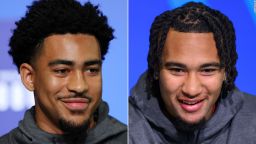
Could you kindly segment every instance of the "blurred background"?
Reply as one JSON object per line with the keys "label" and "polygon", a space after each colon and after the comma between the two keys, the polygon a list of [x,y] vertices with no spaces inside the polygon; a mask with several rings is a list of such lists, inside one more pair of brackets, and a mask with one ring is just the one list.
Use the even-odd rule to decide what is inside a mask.
{"label": "blurred background", "polygon": [[[256,77],[254,72],[256,72],[256,7],[256,0],[240,0],[236,1],[232,0],[226,0],[222,1],[214,0],[193,0],[197,2],[202,2],[211,7],[220,11],[229,17],[233,23],[235,28],[237,41],[236,42],[237,46],[238,58],[237,66],[238,72],[238,76],[235,82],[238,88],[243,91],[256,95]],[[177,7],[182,5],[190,0],[134,0],[129,0],[129,90],[133,87],[137,81],[139,77],[147,68],[147,55],[149,47],[149,33],[150,27],[155,17],[163,12]]]}
{"label": "blurred background", "polygon": [[[0,136],[6,133],[12,129],[18,126],[18,122],[23,118],[24,111],[34,105],[33,94],[25,89],[20,80],[16,67],[12,64],[12,60],[7,52],[9,49],[8,43],[12,33],[12,31],[15,27],[15,21],[17,21],[24,16],[27,9],[26,6],[31,5],[33,0],[1,0],[0,3]],[[98,5],[104,14],[107,15],[109,24],[115,29],[114,36],[115,34],[115,39],[111,41],[109,51],[105,58],[103,65],[103,99],[108,102],[110,109],[110,114],[123,122],[127,124],[127,105],[128,83],[128,45],[127,36],[128,30],[127,26],[128,24],[127,17],[128,7],[127,0],[110,0],[106,1],[98,0],[90,0],[91,3]],[[78,0],[83,3],[89,0]]]}

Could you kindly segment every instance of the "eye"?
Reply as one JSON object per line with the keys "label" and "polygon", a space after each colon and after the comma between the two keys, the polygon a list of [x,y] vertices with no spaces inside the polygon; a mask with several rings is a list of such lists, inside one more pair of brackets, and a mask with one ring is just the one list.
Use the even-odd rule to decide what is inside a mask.
{"label": "eye", "polygon": [[185,70],[182,68],[169,68],[170,73],[176,76],[181,76],[185,74]]}
{"label": "eye", "polygon": [[100,68],[92,67],[94,68],[90,68],[86,69],[86,73],[87,73],[92,76],[98,75],[100,71]]}
{"label": "eye", "polygon": [[59,75],[60,76],[66,76],[70,71],[71,70],[64,68],[66,69],[55,69],[53,70],[55,74]]}
{"label": "eye", "polygon": [[216,74],[216,72],[219,70],[216,68],[205,68],[200,71],[200,72],[202,75],[209,76]]}

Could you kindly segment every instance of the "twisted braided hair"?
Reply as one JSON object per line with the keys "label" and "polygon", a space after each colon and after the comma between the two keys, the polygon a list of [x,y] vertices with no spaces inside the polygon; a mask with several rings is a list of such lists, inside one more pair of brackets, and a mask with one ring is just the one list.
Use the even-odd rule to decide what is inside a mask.
{"label": "twisted braided hair", "polygon": [[233,90],[235,86],[234,82],[237,75],[237,71],[235,65],[238,57],[237,55],[235,41],[235,33],[232,22],[223,14],[219,11],[212,9],[202,3],[190,2],[180,7],[170,11],[166,11],[161,14],[157,16],[152,24],[150,31],[150,46],[147,61],[148,59],[148,66],[146,83],[147,83],[146,87],[147,89],[148,95],[158,96],[160,95],[159,88],[159,83],[157,77],[158,77],[161,65],[162,52],[168,32],[170,28],[176,31],[183,32],[189,32],[202,33],[211,32],[214,34],[214,38],[216,45],[221,66],[225,69],[226,79],[223,85],[224,91],[229,91]]}
{"label": "twisted braided hair", "polygon": [[12,56],[14,64],[19,68],[22,63],[26,63],[31,64],[42,46],[43,42],[45,38],[51,35],[58,34],[64,34],[68,33],[75,34],[81,33],[82,34],[89,34],[96,37],[100,45],[101,57],[103,59],[108,50],[109,42],[114,38],[113,33],[114,30],[108,25],[107,18],[98,8],[98,6],[95,6],[88,2],[82,5],[78,2],[74,0],[41,0],[39,1],[34,1],[32,5],[28,7],[28,10],[25,16],[15,23],[17,27],[13,30],[13,35],[10,40],[9,44],[10,48],[9,53]]}

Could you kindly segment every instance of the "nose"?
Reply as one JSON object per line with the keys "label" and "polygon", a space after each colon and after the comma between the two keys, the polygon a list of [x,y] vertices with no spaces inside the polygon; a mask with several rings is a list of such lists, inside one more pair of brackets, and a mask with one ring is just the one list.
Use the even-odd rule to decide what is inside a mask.
{"label": "nose", "polygon": [[192,73],[188,75],[182,87],[182,91],[184,95],[189,97],[192,98],[197,96],[201,94],[202,90],[202,84],[200,80],[196,74],[197,73]]}
{"label": "nose", "polygon": [[69,78],[68,86],[67,86],[70,91],[77,93],[83,93],[87,91],[88,89],[88,85],[86,81],[86,79],[83,74],[83,72],[78,71],[74,71],[74,73],[70,75],[70,80]]}

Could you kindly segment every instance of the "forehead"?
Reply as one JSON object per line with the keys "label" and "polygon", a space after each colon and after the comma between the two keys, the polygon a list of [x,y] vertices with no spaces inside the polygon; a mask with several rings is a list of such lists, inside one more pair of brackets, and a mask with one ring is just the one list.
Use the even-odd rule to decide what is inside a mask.
{"label": "forehead", "polygon": [[100,49],[99,44],[97,40],[94,36],[85,34],[61,34],[56,35],[52,35],[44,39],[41,51],[38,56],[40,58],[41,57],[48,59],[60,59],[75,60],[79,58],[82,59],[80,58],[86,59],[84,58],[91,59],[100,58]]}
{"label": "forehead", "polygon": [[164,60],[190,63],[195,62],[205,63],[210,62],[219,62],[219,59],[215,42],[214,38],[213,33],[193,33],[181,32],[175,31],[171,29],[168,33],[164,47],[163,54]]}

